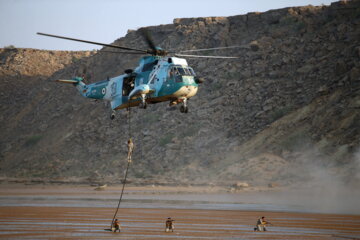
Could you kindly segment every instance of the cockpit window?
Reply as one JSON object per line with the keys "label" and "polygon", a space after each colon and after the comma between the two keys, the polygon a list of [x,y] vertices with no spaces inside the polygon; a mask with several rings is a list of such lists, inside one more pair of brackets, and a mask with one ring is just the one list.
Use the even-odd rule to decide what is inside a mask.
{"label": "cockpit window", "polygon": [[173,70],[174,75],[177,75],[175,76],[180,75],[180,73],[176,67],[174,67]]}
{"label": "cockpit window", "polygon": [[179,67],[177,67],[178,72],[179,70],[180,75],[186,75],[185,70],[183,68]]}
{"label": "cockpit window", "polygon": [[186,68],[180,67],[173,67],[170,72],[170,74],[174,74],[176,77],[176,75],[187,76],[196,76],[196,75],[192,68],[188,67],[189,68],[185,67]]}
{"label": "cockpit window", "polygon": [[192,68],[188,68],[188,69],[190,72],[192,76],[196,76],[196,75],[193,69]]}
{"label": "cockpit window", "polygon": [[187,68],[183,68],[185,72],[185,75],[190,76],[191,76],[191,73],[189,69]]}

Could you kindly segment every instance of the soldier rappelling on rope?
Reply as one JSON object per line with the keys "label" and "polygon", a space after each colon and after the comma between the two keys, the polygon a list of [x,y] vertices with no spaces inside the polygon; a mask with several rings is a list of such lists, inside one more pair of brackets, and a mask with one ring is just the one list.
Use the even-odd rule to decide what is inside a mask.
{"label": "soldier rappelling on rope", "polygon": [[131,138],[130,137],[127,144],[128,150],[128,162],[130,162],[131,164],[132,160],[132,155],[134,147],[134,146],[133,142]]}
{"label": "soldier rappelling on rope", "polygon": [[120,196],[118,203],[118,205],[114,214],[110,229],[111,230],[115,232],[118,230],[120,232],[121,229],[119,221],[116,218],[120,205],[123,195],[125,187],[127,180],[128,172],[130,164],[132,161],[132,154],[134,149],[134,145],[131,136],[131,127],[130,108],[128,112],[129,113],[128,116],[129,138],[127,142],[128,153],[127,158],[128,161],[127,166],[125,171],[125,175],[123,180],[123,184]]}
{"label": "soldier rappelling on rope", "polygon": [[120,223],[118,219],[114,219],[116,220],[113,222],[113,229],[112,227],[113,232],[117,232],[116,231],[120,232],[121,230]]}

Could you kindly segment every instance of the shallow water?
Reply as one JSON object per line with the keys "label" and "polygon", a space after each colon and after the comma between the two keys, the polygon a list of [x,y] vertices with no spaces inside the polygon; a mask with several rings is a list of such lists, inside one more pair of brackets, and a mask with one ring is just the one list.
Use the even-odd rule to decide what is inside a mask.
{"label": "shallow water", "polygon": [[[317,214],[317,209],[297,201],[287,201],[283,199],[284,194],[276,192],[248,192],[232,194],[228,193],[179,193],[160,191],[154,193],[150,191],[130,191],[125,193],[118,215],[122,228],[122,232],[116,234],[103,229],[108,228],[118,202],[120,191],[111,191],[95,192],[91,187],[74,189],[70,187],[55,189],[38,189],[32,190],[25,187],[25,189],[0,191],[0,239],[7,239],[146,239],[150,240],[157,239],[277,239],[344,239],[360,237],[360,218],[354,210],[351,215]],[[254,232],[253,229],[257,218],[265,214],[275,226],[268,226],[269,232]],[[176,218],[176,228],[174,233],[164,233],[164,221],[169,215]]]}
{"label": "shallow water", "polygon": [[[300,206],[268,203],[235,202],[234,199],[230,200],[228,195],[223,196],[220,194],[216,195],[216,198],[211,195],[204,195],[198,194],[196,195],[188,195],[184,196],[180,195],[173,196],[165,195],[148,196],[144,195],[136,195],[131,198],[128,197],[122,200],[121,205],[122,208],[164,208],[187,209],[202,209],[235,210],[250,210],[273,211],[282,211],[305,212],[307,211]],[[53,195],[49,196],[0,196],[0,206],[31,206],[35,207],[39,206],[56,207],[112,207],[117,205],[118,199],[111,196],[107,198],[101,197],[71,197]]]}
{"label": "shallow water", "polygon": [[[360,214],[360,206],[356,200],[360,198],[360,190],[355,189],[349,193],[320,197],[314,191],[306,190],[261,191],[247,191],[235,193],[221,192],[205,192],[200,189],[198,193],[191,187],[187,189],[169,188],[143,188],[130,187],[125,189],[125,193],[121,205],[122,208],[164,208],[187,209],[200,209],[247,210],[272,211],[320,213]],[[56,186],[38,185],[32,186],[4,185],[0,184],[0,206],[34,206],[69,207],[100,207],[111,208],[117,205],[121,190],[120,188],[110,188],[103,191],[94,191],[94,188],[86,186]]]}

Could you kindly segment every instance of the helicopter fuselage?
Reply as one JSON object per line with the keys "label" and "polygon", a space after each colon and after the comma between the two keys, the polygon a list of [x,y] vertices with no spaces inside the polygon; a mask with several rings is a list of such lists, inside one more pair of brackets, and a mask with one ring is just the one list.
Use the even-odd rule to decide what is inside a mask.
{"label": "helicopter fuselage", "polygon": [[96,99],[102,99],[110,102],[112,110],[117,110],[130,107],[137,106],[144,103],[154,104],[160,102],[169,101],[171,105],[185,102],[196,94],[198,90],[198,85],[194,71],[188,65],[185,59],[173,57],[145,56],[141,59],[139,66],[133,71],[127,69],[126,74],[107,79],[107,80],[86,85],[81,78],[73,78],[79,80],[75,83],[73,82],[79,91],[84,97]]}
{"label": "helicopter fuselage", "polygon": [[[240,57],[201,55],[186,54],[190,52],[205,51],[220,49],[241,48],[249,48],[246,46],[228,46],[212,48],[194,49],[189,50],[171,51],[174,57],[168,57],[170,52],[164,50],[156,45],[152,39],[151,35],[147,28],[141,28],[137,31],[144,39],[149,48],[148,50],[134,48],[79,39],[56,35],[37,32],[38,35],[80,42],[108,47],[114,49],[119,49],[122,51],[110,52],[119,54],[143,54],[150,55],[141,58],[138,67],[134,70],[126,69],[125,74],[99,82],[86,85],[81,77],[76,77],[72,79],[63,79],[57,80],[58,82],[69,83],[74,85],[84,97],[98,99],[102,99],[110,102],[113,111],[110,117],[114,119],[116,110],[127,108],[139,105],[145,109],[148,103],[152,104],[160,102],[169,101],[171,105],[182,103],[180,111],[184,113],[188,113],[187,100],[196,95],[199,83],[203,83],[204,79],[196,77],[193,69],[189,67],[186,60],[178,57],[184,57],[228,59],[236,59]],[[104,53],[109,53],[106,49],[99,52]]]}

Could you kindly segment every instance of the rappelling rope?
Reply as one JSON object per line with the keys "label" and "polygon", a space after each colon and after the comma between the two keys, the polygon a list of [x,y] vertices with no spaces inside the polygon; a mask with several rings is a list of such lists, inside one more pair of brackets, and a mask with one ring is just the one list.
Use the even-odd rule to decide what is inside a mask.
{"label": "rappelling rope", "polygon": [[[117,207],[114,215],[110,226],[110,229],[112,229],[114,222],[115,219],[119,209],[123,194],[127,179],[128,171],[131,161],[130,162],[128,158],[127,168],[126,169],[124,178],[123,183],[121,194],[119,199]],[[129,139],[131,139],[131,123],[130,106],[128,109],[128,123]]]}
{"label": "rappelling rope", "polygon": [[113,224],[119,209],[123,194],[126,182],[128,171],[130,163],[129,160],[127,166],[124,179],[123,184],[123,185],[120,197],[118,202],[118,206],[117,207],[114,215],[112,220],[110,228],[112,228]]}
{"label": "rappelling rope", "polygon": [[129,140],[132,136],[131,135],[131,114],[130,116],[131,111],[129,110],[131,109],[129,106],[128,111],[128,128]]}

